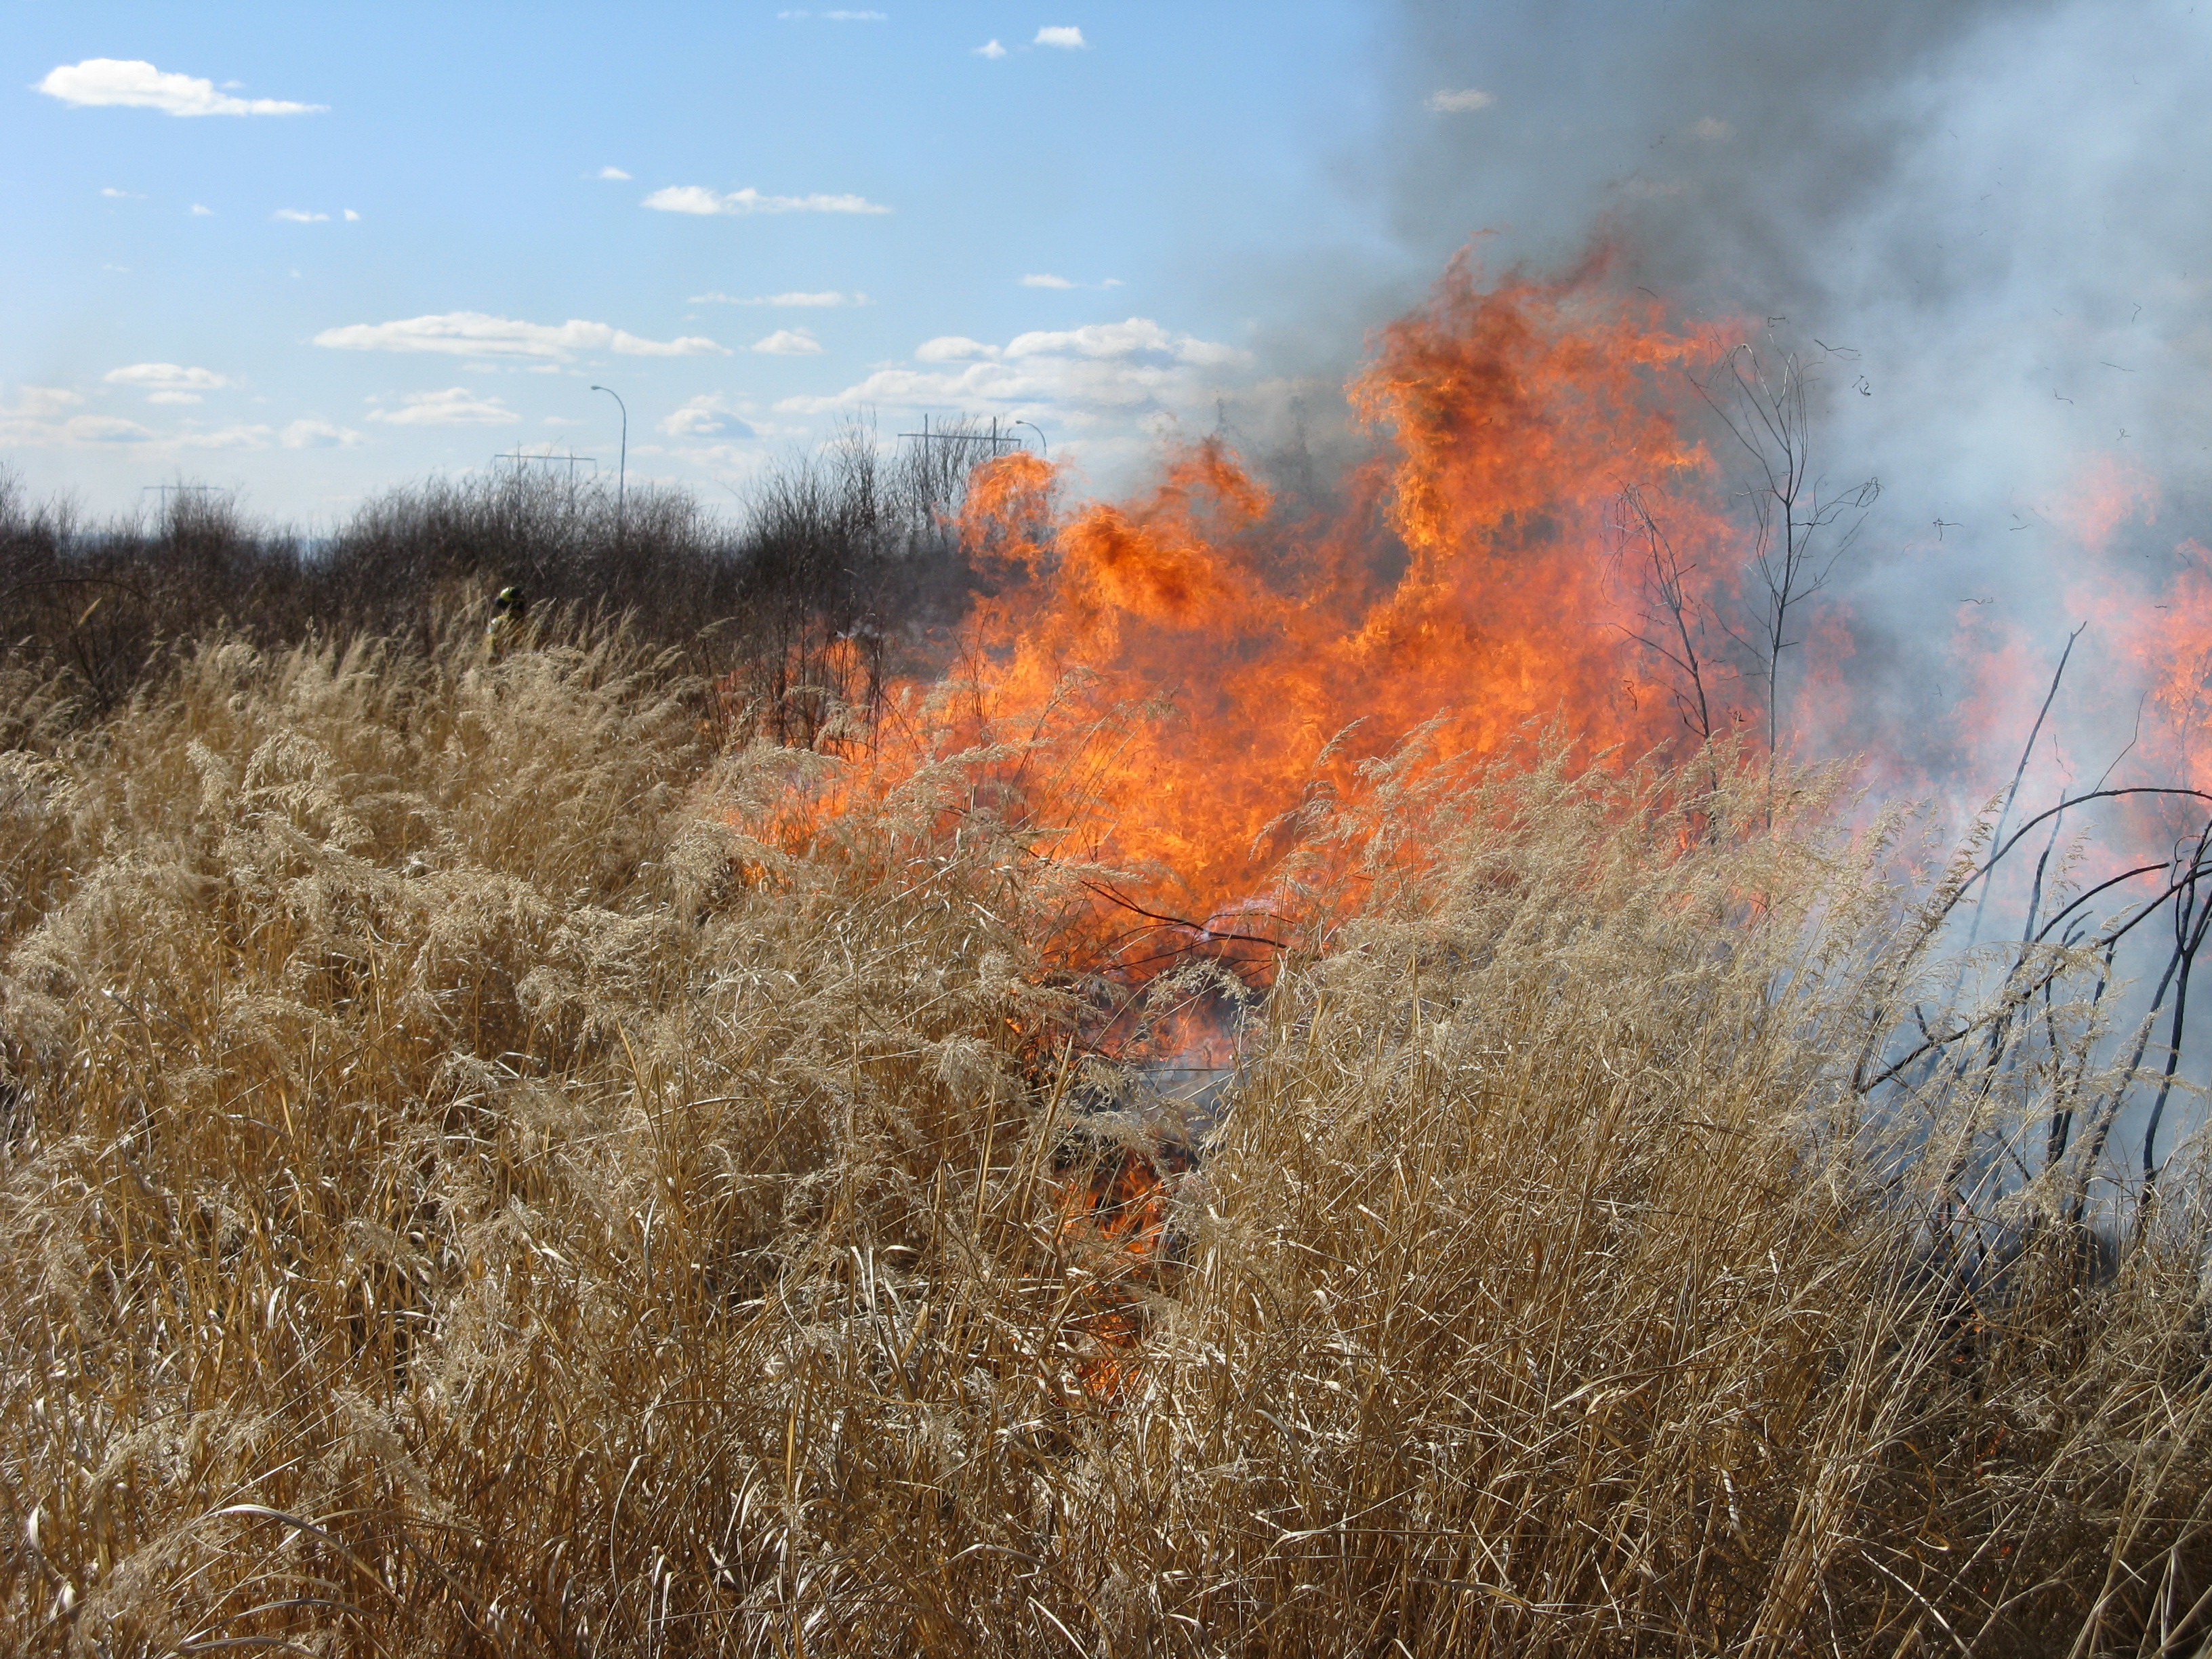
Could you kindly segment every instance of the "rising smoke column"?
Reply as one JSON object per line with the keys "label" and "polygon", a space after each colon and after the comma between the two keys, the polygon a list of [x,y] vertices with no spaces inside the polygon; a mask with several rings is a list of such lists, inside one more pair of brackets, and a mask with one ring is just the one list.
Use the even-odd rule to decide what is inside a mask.
{"label": "rising smoke column", "polygon": [[[1692,317],[1737,317],[1771,353],[1797,353],[1820,379],[1818,461],[1838,480],[1878,476],[1883,497],[1825,596],[1832,696],[1806,701],[1797,735],[1820,751],[1877,750],[1893,784],[1975,802],[2008,775],[2068,633],[2089,620],[2041,784],[2098,774],[2135,738],[2137,702],[2154,678],[2148,622],[2187,603],[2212,459],[2212,255],[2200,203],[2212,142],[2200,115],[2212,83],[2212,19],[2183,4],[2073,3],[1850,7],[1728,3],[1484,9],[1423,3],[1402,6],[1393,118],[1370,167],[1410,274],[1484,231],[1486,258],[1564,269],[1595,238],[1618,247],[1624,275]],[[1481,108],[1431,109],[1443,88],[1486,92]],[[2171,685],[2153,701],[2185,721]]]}

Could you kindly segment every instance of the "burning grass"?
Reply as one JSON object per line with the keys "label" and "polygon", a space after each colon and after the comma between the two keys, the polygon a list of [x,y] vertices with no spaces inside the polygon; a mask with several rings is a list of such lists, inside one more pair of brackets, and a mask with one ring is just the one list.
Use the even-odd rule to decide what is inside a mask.
{"label": "burning grass", "polygon": [[[1942,975],[1868,847],[1827,835],[1818,779],[1776,814],[1761,774],[1437,763],[1413,750],[1308,822],[1280,890],[1304,932],[1243,1030],[1237,1079],[1200,1163],[1182,1174],[1081,1046],[1088,993],[1055,958],[1095,874],[1045,857],[1010,777],[1079,777],[1064,750],[944,752],[881,791],[844,787],[836,759],[770,747],[716,753],[672,668],[607,631],[485,664],[458,625],[428,650],[201,648],[172,691],[4,765],[5,1152],[0,1154],[0,1617],[17,1652],[639,1653],[2179,1652],[2202,1641],[2212,1476],[2199,1188],[2176,1173],[2115,1258],[2065,1224],[2048,1180],[2002,1213],[1999,1257],[1965,1254],[1959,1146],[2048,1109],[2049,1078],[1949,1066],[1875,1103],[1849,1086],[1867,1035]],[[2085,1064],[2095,1012],[2062,975],[2047,1012]]]}

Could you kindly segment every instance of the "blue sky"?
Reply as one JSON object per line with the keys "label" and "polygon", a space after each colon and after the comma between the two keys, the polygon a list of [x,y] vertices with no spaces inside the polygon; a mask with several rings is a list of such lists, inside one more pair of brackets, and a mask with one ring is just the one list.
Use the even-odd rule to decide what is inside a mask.
{"label": "blue sky", "polygon": [[1385,12],[1354,3],[799,7],[736,1],[639,7],[14,3],[0,13],[0,204],[11,252],[0,269],[0,451],[36,495],[65,489],[96,511],[133,506],[143,486],[181,475],[240,487],[259,511],[313,521],[388,483],[546,444],[615,460],[614,386],[629,405],[631,474],[688,482],[710,493],[858,415],[889,434],[922,414],[1024,416],[1103,477],[1125,469],[1164,424],[1212,419],[1216,398],[1258,377],[1257,313],[1310,259],[1388,248],[1379,207],[1346,169],[1384,104]]}
{"label": "blue sky", "polygon": [[1962,548],[2016,560],[2015,524],[2099,453],[2212,498],[2212,9],[2175,0],[1322,0],[800,5],[774,0],[635,6],[0,3],[0,458],[38,497],[66,490],[95,513],[137,507],[146,486],[181,477],[240,488],[250,508],[313,526],[386,486],[548,445],[615,460],[614,386],[629,402],[632,477],[681,482],[721,505],[764,465],[866,418],[887,442],[924,415],[1030,419],[1095,489],[1127,486],[1167,432],[1229,428],[1261,446],[1309,422],[1328,440],[1331,393],[1368,337],[1479,232],[1486,259],[1558,268],[1609,233],[1637,282],[1694,317],[1771,318],[1836,376],[1822,419],[1838,470],[1883,477],[1883,588],[1914,615],[1954,586]]}

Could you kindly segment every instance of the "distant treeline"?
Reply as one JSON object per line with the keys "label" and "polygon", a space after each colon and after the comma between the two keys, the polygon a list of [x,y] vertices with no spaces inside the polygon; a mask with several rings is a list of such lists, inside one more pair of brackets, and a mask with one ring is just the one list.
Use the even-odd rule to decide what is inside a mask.
{"label": "distant treeline", "polygon": [[94,522],[64,501],[34,504],[19,477],[0,470],[0,659],[19,684],[26,673],[63,683],[80,715],[113,709],[173,660],[173,646],[224,629],[264,647],[358,632],[428,641],[439,617],[488,602],[507,584],[526,595],[534,626],[627,615],[643,640],[678,649],[702,673],[755,682],[771,704],[837,641],[860,643],[836,655],[846,677],[857,657],[872,681],[888,651],[957,618],[969,590],[969,572],[950,521],[980,448],[953,442],[885,457],[866,430],[854,428],[817,457],[794,459],[767,473],[733,517],[712,514],[688,491],[656,485],[629,489],[532,469],[405,484],[364,502],[335,533],[315,539],[250,518],[228,494],[185,488],[167,492],[151,515]]}

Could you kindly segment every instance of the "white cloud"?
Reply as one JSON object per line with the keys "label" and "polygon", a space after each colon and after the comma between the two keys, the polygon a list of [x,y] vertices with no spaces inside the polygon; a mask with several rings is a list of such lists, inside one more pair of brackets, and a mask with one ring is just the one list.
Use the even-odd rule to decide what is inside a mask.
{"label": "white cloud", "polygon": [[68,407],[84,402],[82,395],[64,388],[25,386],[19,388],[17,407],[12,410],[0,410],[0,416],[15,419],[46,420],[59,415]]}
{"label": "white cloud", "polygon": [[979,47],[973,49],[974,55],[978,55],[992,60],[1004,58],[1007,54],[1007,50],[998,39],[993,38]]}
{"label": "white cloud", "polygon": [[190,210],[191,216],[213,216],[213,210],[199,204],[193,204]]}
{"label": "white cloud", "polygon": [[1431,94],[1425,101],[1425,106],[1434,113],[1459,113],[1476,112],[1491,106],[1496,100],[1492,93],[1474,88],[1440,89]]}
{"label": "white cloud", "polygon": [[361,433],[319,418],[303,418],[294,421],[283,430],[278,441],[285,448],[356,447],[363,441]]}
{"label": "white cloud", "polygon": [[273,219],[287,222],[307,223],[326,222],[331,216],[326,213],[286,208],[276,210],[271,216]]}
{"label": "white cloud", "polygon": [[1079,27],[1073,26],[1048,26],[1039,28],[1032,45],[1068,50],[1084,49],[1087,44]]}
{"label": "white cloud", "polygon": [[138,423],[118,417],[67,412],[85,401],[82,395],[64,387],[19,386],[14,408],[0,407],[0,442],[21,446],[62,446],[119,444],[152,441],[157,434]]}
{"label": "white cloud", "polygon": [[171,441],[181,447],[205,449],[266,448],[272,434],[270,427],[260,424],[240,424],[207,431],[190,431],[179,434]]}
{"label": "white cloud", "polygon": [[755,435],[748,423],[738,418],[721,393],[694,397],[658,423],[659,430],[674,438],[696,438],[726,434],[742,437]]}
{"label": "white cloud", "polygon": [[104,186],[100,192],[103,198],[116,199],[146,199],[143,194],[130,191],[112,186]]}
{"label": "white cloud", "polygon": [[1094,283],[1077,282],[1055,274],[1035,273],[1023,276],[1019,280],[1021,286],[1042,289],[1062,290],[1090,289],[1109,290],[1126,285],[1121,278],[1108,278]]}
{"label": "white cloud", "polygon": [[807,329],[799,328],[776,331],[754,343],[750,349],[756,353],[786,356],[818,355],[824,349]]}
{"label": "white cloud", "polygon": [[343,220],[349,222],[356,222],[360,221],[362,216],[357,211],[351,209],[345,209],[343,213]]}
{"label": "white cloud", "polygon": [[994,358],[1000,356],[1000,349],[966,337],[947,336],[935,337],[923,343],[913,354],[921,362],[944,362],[963,361],[976,358]]}
{"label": "white cloud", "polygon": [[1735,130],[1727,122],[1709,115],[1693,124],[1690,131],[1694,137],[1707,142],[1720,142],[1733,138]]}
{"label": "white cloud", "polygon": [[845,293],[841,291],[790,291],[769,295],[744,297],[714,292],[690,296],[687,304],[726,304],[787,308],[810,308],[864,306],[872,302],[863,292]]}
{"label": "white cloud", "polygon": [[121,367],[107,372],[102,378],[106,383],[148,388],[155,402],[198,401],[198,393],[232,386],[230,380],[210,369],[164,362],[148,362]]}
{"label": "white cloud", "polygon": [[633,178],[630,173],[617,167],[610,165],[602,167],[594,173],[586,176],[600,180],[629,181]]}
{"label": "white cloud", "polygon": [[160,71],[149,61],[90,58],[76,64],[56,67],[34,88],[76,106],[124,106],[151,108],[179,117],[220,115],[293,115],[324,112],[328,106],[268,99],[246,100],[219,93],[210,80]]}
{"label": "white cloud", "polygon": [[95,443],[131,442],[152,440],[155,434],[143,426],[124,418],[87,415],[74,416],[61,424],[61,434],[65,441]]}
{"label": "white cloud", "polygon": [[794,397],[778,403],[778,410],[795,414],[823,414],[869,406],[954,408],[1008,414],[1048,408],[1062,424],[1080,425],[1201,407],[1250,362],[1249,354],[1231,346],[1171,333],[1150,319],[1133,318],[1122,322],[1019,335],[1002,347],[954,335],[926,341],[913,355],[919,368],[882,368],[845,391],[826,397]]}
{"label": "white cloud", "polygon": [[682,356],[727,354],[727,349],[704,337],[684,337],[665,343],[643,338],[605,324],[574,319],[557,325],[540,325],[471,312],[458,312],[378,324],[359,324],[324,330],[312,337],[314,344],[332,349],[444,353],[490,360],[539,360],[563,363],[583,351],[606,350],[629,356]]}
{"label": "white cloud", "polygon": [[0,410],[0,442],[20,446],[62,447],[131,443],[154,441],[156,434],[139,423],[118,417],[80,415],[60,420],[22,417]]}
{"label": "white cloud", "polygon": [[811,212],[880,215],[891,210],[855,194],[815,193],[804,196],[768,196],[750,186],[726,195],[700,185],[665,186],[644,198],[642,206],[656,210],[703,216],[743,216],[759,213]]}
{"label": "white cloud", "polygon": [[372,409],[368,418],[389,424],[435,426],[507,424],[519,422],[521,417],[495,397],[482,399],[465,388],[457,386],[437,392],[404,394],[398,410]]}
{"label": "white cloud", "polygon": [[811,17],[830,21],[888,21],[887,14],[876,10],[834,9],[811,13],[805,9],[785,9],[777,14],[779,19],[789,21],[806,20]]}
{"label": "white cloud", "polygon": [[1249,355],[1237,348],[1184,336],[1172,336],[1149,319],[1132,318],[1122,323],[1090,325],[1071,331],[1030,331],[1016,337],[1004,349],[1007,359],[1053,356],[1076,356],[1092,358],[1126,358],[1152,355],[1185,364],[1215,367],[1248,362]]}

